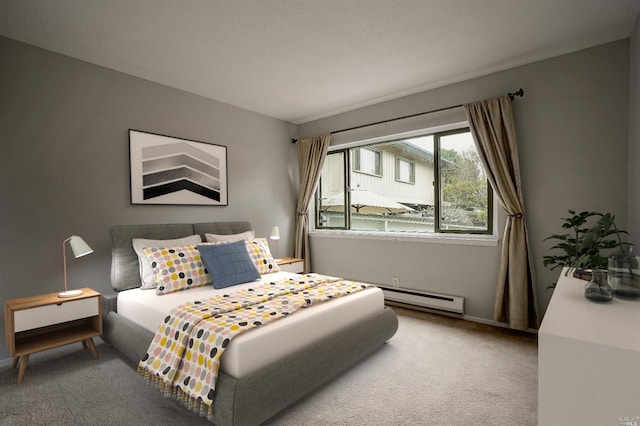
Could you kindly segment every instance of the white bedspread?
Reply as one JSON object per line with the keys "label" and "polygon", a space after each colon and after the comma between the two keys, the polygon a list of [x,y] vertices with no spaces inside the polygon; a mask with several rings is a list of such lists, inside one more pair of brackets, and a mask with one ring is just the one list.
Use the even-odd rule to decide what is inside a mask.
{"label": "white bedspread", "polygon": [[[248,331],[236,337],[226,350],[221,360],[221,370],[234,377],[239,378],[267,365],[276,360],[332,333],[355,321],[366,317],[384,308],[383,292],[375,286],[360,292],[301,310],[290,316]],[[207,286],[165,295],[157,296],[154,290],[135,289],[119,292],[117,300],[117,310],[119,314],[135,322],[155,334],[160,323],[171,309],[183,303],[201,298],[210,297],[216,292],[228,293],[234,289],[256,285],[257,281],[220,290]],[[289,276],[296,276],[288,271],[262,275],[261,281],[270,281]]]}

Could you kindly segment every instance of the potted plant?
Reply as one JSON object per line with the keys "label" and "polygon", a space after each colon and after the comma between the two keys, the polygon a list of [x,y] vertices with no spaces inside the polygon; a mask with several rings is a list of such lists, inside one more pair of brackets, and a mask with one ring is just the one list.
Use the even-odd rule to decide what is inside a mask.
{"label": "potted plant", "polygon": [[[555,240],[556,244],[550,250],[561,250],[561,254],[548,255],[543,257],[543,264],[552,270],[561,267],[568,267],[566,273],[572,272],[581,279],[591,279],[590,269],[606,269],[608,265],[608,256],[616,249],[621,250],[624,244],[621,238],[621,234],[629,234],[625,231],[619,230],[615,224],[614,215],[607,213],[601,213],[593,211],[585,211],[577,213],[573,210],[569,210],[571,216],[563,219],[562,228],[569,231],[564,234],[553,234],[544,240]],[[550,289],[556,286],[551,284]]]}

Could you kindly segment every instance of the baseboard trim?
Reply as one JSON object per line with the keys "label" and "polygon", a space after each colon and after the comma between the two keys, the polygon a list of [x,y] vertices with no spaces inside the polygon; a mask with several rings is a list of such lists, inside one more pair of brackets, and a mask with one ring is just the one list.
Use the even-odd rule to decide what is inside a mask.
{"label": "baseboard trim", "polygon": [[[512,330],[506,323],[501,323],[496,321],[469,315],[462,315],[450,312],[427,308],[409,304],[385,300],[385,305],[393,307],[394,306],[410,310],[418,311],[440,315],[467,321],[479,323],[503,329]],[[538,334],[538,330],[530,328],[527,330],[516,330],[518,331],[522,331],[534,334]]]}
{"label": "baseboard trim", "polygon": [[[489,320],[484,318],[467,315],[464,315],[462,319],[469,321],[474,322],[480,323],[496,327],[512,330],[506,323],[503,323],[492,320]],[[530,328],[526,330],[516,330],[518,331],[522,331],[534,334],[539,334],[537,329]]]}

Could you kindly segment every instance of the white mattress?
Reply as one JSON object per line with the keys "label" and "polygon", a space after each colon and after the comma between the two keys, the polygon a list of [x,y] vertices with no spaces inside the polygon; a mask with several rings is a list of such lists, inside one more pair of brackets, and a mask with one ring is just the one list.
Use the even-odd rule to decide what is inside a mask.
{"label": "white mattress", "polygon": [[[249,330],[235,337],[221,358],[221,369],[235,378],[239,378],[263,367],[274,361],[332,333],[356,321],[383,309],[384,303],[383,293],[378,287],[372,287],[353,294],[299,310],[294,314],[269,323],[264,326]],[[155,334],[160,323],[171,309],[183,303],[205,297],[210,297],[216,292],[226,293],[235,288],[249,287],[257,283],[253,282],[220,290],[207,286],[159,296],[152,290],[133,289],[119,292],[117,299],[117,312]],[[296,275],[288,272],[279,272],[262,276],[262,280],[272,281],[276,279]]]}

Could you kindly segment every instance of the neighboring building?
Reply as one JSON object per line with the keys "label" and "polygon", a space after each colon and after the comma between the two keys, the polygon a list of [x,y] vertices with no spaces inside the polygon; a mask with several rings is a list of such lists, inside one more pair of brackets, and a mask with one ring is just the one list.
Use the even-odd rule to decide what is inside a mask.
{"label": "neighboring building", "polygon": [[[434,191],[426,185],[416,185],[416,182],[434,182],[434,158],[432,153],[406,141],[400,141],[375,146],[375,148],[364,147],[352,149],[350,183],[351,188],[361,188],[418,210],[434,205]],[[343,191],[343,157],[339,155],[328,155],[323,171],[323,199],[339,193]]]}
{"label": "neighboring building", "polygon": [[[433,153],[407,141],[396,141],[368,147],[353,148],[350,152],[349,179],[352,190],[360,189],[384,198],[382,202],[399,203],[398,208],[386,210],[377,206],[362,207],[352,200],[351,219],[351,229],[360,230],[399,230],[433,232],[434,180],[434,158]],[[328,155],[324,166],[321,186],[322,198],[319,208],[319,219],[324,227],[344,227],[343,205],[338,205],[343,198],[344,180],[344,151]],[[404,211],[401,206],[406,206]]]}

